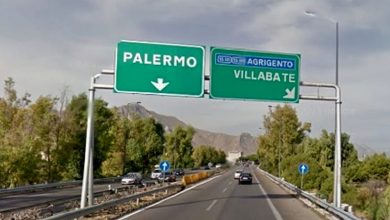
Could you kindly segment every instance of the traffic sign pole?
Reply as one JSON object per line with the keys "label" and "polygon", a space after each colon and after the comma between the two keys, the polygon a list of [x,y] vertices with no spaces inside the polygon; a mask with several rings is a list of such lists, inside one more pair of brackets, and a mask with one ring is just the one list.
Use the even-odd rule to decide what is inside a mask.
{"label": "traffic sign pole", "polygon": [[336,129],[335,146],[334,159],[335,157],[334,168],[334,179],[333,190],[334,206],[340,209],[341,205],[341,102],[341,90],[339,86],[334,84],[315,83],[309,82],[301,82],[301,86],[315,87],[334,88],[336,91],[336,97],[332,97],[314,96],[306,96],[300,95],[300,99],[308,100],[331,101],[335,101],[336,105]]}
{"label": "traffic sign pole", "polygon": [[302,163],[298,165],[298,171],[301,175],[301,187],[299,188],[303,189],[303,176],[308,173],[309,169],[309,166],[307,165],[308,164]]}
{"label": "traffic sign pole", "polygon": [[93,140],[94,126],[93,121],[94,115],[94,111],[95,89],[99,88],[100,89],[113,89],[113,85],[108,85],[96,84],[96,81],[102,74],[111,75],[113,74],[113,72],[107,71],[103,71],[99,74],[97,74],[91,78],[91,82],[89,92],[88,105],[87,128],[86,135],[85,156],[83,176],[81,197],[80,202],[80,208],[84,208],[87,204],[87,196],[88,198],[88,206],[92,206],[93,204],[93,158],[94,138]]}

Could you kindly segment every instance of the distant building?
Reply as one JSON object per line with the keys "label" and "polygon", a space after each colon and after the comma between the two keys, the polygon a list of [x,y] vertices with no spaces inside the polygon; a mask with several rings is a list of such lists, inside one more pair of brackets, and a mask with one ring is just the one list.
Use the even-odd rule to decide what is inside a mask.
{"label": "distant building", "polygon": [[231,163],[235,163],[241,156],[242,158],[243,152],[239,151],[229,151],[227,156],[226,160]]}

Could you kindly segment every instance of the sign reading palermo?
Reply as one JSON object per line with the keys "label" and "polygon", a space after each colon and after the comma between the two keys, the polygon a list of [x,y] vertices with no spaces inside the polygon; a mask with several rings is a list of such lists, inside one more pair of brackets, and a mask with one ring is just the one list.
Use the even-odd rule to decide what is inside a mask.
{"label": "sign reading palermo", "polygon": [[157,43],[133,41],[122,41],[118,43],[116,55],[115,80],[114,87],[115,92],[150,94],[181,96],[202,97],[204,93],[204,57],[205,52],[204,47],[199,46],[172,44]]}
{"label": "sign reading palermo", "polygon": [[299,101],[299,79],[300,55],[296,54],[270,53],[219,48],[211,48],[211,59],[210,94],[210,98],[237,99],[262,100],[271,101],[291,102],[296,103]]}

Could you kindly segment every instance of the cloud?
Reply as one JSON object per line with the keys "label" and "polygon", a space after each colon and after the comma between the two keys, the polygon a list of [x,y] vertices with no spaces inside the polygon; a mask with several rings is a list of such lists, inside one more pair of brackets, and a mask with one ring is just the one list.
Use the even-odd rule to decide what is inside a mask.
{"label": "cloud", "polygon": [[[155,1],[151,0],[115,1],[95,1],[91,0],[71,1],[51,1],[47,0],[27,1],[15,1],[0,2],[0,81],[13,77],[20,92],[30,92],[35,97],[48,94],[58,95],[63,87],[68,85],[74,93],[87,92],[91,76],[106,68],[113,68],[115,48],[119,40],[137,40],[241,48],[250,50],[284,52],[301,54],[301,80],[316,82],[333,83],[335,78],[335,25],[330,19],[340,21],[340,65],[339,73],[342,90],[343,131],[352,134],[352,140],[378,149],[384,149],[389,141],[386,131],[389,120],[389,109],[387,101],[390,94],[387,83],[390,79],[388,63],[390,30],[388,26],[390,1],[382,0],[372,2],[361,0],[321,0],[317,1],[303,0],[294,1],[284,0],[251,0],[181,1],[177,0]],[[148,108],[159,113],[178,116],[182,120],[199,128],[234,134],[244,132],[259,133],[263,115],[268,111],[267,105],[278,103],[262,102],[227,101],[203,99],[114,94],[110,91],[98,91],[96,96],[101,96],[112,105],[123,105],[129,102],[140,101]],[[302,121],[312,122],[313,135],[318,135],[323,128],[333,131],[334,123],[334,103],[328,102],[302,101],[296,107],[299,116]],[[316,94],[317,90],[301,88],[301,94]],[[308,9],[317,12],[317,17],[309,17],[303,14]],[[320,94],[333,95],[334,91],[321,89]],[[107,83],[113,83],[109,76],[100,81]]]}

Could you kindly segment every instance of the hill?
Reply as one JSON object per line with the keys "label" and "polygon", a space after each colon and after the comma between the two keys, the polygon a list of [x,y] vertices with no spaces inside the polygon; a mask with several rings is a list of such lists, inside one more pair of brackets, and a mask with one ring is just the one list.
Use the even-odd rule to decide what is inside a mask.
{"label": "hill", "polygon": [[[248,133],[242,133],[241,135],[237,136],[222,133],[218,133],[205,130],[204,129],[194,128],[196,132],[193,138],[193,146],[206,145],[210,145],[222,150],[226,153],[230,151],[242,151],[244,155],[247,155],[256,153],[257,145],[257,139]],[[132,118],[134,115],[138,115],[143,118],[146,117],[153,117],[157,121],[163,125],[165,130],[168,132],[172,131],[176,126],[187,126],[189,125],[173,116],[168,116],[156,113],[147,109],[141,105],[136,103],[130,103],[126,105],[119,107],[119,109],[122,115],[128,118]]]}

